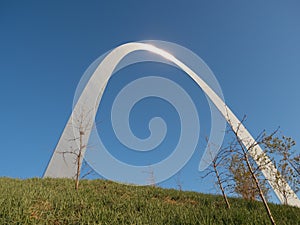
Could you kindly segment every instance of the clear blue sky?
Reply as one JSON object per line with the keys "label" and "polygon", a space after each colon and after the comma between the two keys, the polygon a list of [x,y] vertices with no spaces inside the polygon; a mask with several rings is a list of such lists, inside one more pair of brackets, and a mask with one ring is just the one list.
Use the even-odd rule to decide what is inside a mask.
{"label": "clear blue sky", "polygon": [[[0,0],[0,100],[1,106],[0,127],[0,176],[18,177],[22,178],[33,177],[41,177],[71,111],[75,88],[86,68],[101,54],[123,43],[134,41],[154,39],[163,40],[177,43],[190,49],[201,57],[213,71],[220,83],[227,103],[241,119],[245,113],[248,118],[246,126],[254,135],[264,129],[271,131],[280,125],[284,133],[300,143],[300,108],[299,104],[300,94],[300,2],[288,0],[284,1],[195,1],[81,1],[8,1]],[[193,190],[204,190],[203,183],[197,173],[198,158],[194,157],[183,171],[183,188]],[[166,186],[175,186],[174,179],[167,182]],[[199,149],[198,156],[204,149]],[[203,103],[203,108],[209,107]]]}

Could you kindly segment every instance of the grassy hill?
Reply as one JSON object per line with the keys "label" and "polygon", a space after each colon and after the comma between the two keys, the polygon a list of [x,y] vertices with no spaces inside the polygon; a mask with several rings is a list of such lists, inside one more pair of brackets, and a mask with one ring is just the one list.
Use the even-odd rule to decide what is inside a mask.
{"label": "grassy hill", "polygon": [[[220,196],[207,195],[193,192],[184,192],[153,187],[149,187],[127,186],[108,181],[98,180],[81,180],[80,189],[77,193],[73,188],[74,184],[72,180],[66,179],[32,179],[22,180],[6,178],[0,178],[0,224],[104,224],[218,224],[270,224],[263,206],[260,202],[249,202],[239,199],[230,199],[232,206],[232,210],[226,210],[223,202]],[[300,224],[300,208],[275,205],[271,204],[271,209],[278,225],[285,224],[290,224],[295,225]]]}

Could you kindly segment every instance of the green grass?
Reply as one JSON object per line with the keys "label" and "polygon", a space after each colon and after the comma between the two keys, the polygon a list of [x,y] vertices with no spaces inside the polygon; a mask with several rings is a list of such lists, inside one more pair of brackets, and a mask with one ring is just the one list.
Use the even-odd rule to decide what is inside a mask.
{"label": "green grass", "polygon": [[[80,184],[80,189],[77,193],[73,188],[74,184],[72,180],[66,179],[32,179],[22,180],[6,178],[0,178],[0,224],[111,224],[203,224],[270,224],[263,206],[260,202],[249,202],[239,199],[230,199],[232,210],[226,210],[221,196],[208,195],[192,192],[185,192],[154,187],[149,187],[127,186],[108,181],[98,180],[82,180]],[[283,206],[271,204],[270,208],[278,225],[285,224],[290,224],[295,225],[300,224],[300,208]]]}

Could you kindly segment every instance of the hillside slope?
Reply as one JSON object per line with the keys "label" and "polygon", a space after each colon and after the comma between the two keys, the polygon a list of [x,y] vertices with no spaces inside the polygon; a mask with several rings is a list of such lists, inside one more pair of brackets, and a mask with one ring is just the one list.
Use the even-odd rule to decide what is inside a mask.
{"label": "hillside slope", "polygon": [[[263,206],[260,202],[249,202],[238,199],[230,199],[232,206],[232,210],[226,210],[223,202],[221,196],[206,195],[193,192],[184,192],[153,187],[147,187],[127,186],[108,181],[98,180],[83,180],[80,185],[80,189],[77,194],[73,187],[73,181],[68,179],[32,179],[22,180],[6,178],[0,178],[0,224],[120,224],[234,224],[270,224]],[[290,224],[295,225],[300,224],[300,209],[292,207],[273,205],[270,206],[278,225],[279,224]]]}

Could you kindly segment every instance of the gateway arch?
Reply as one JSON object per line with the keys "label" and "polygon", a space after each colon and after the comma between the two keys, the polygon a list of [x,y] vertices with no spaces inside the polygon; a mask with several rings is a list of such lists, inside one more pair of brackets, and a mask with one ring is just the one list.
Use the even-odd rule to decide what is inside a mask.
{"label": "gateway arch", "polygon": [[[76,173],[76,164],[74,164],[74,154],[62,154],[61,150],[66,146],[70,146],[72,148],[77,148],[78,141],[70,142],[71,138],[75,140],[73,127],[75,115],[83,111],[88,112],[85,119],[90,121],[94,121],[96,114],[103,92],[105,89],[108,81],[119,62],[128,54],[137,51],[148,51],[160,56],[173,63],[180,68],[193,79],[206,94],[211,101],[237,134],[242,143],[247,147],[257,142],[220,97],[216,94],[212,88],[191,69],[188,66],[178,59],[164,50],[147,43],[132,42],[120,46],[112,50],[103,60],[98,66],[84,88],[75,106],[56,147],[43,177],[66,178],[73,178]],[[265,165],[261,171],[270,184],[281,203],[285,202],[284,196],[276,189],[276,185],[273,178],[277,172],[277,168],[271,163],[266,166]],[[300,201],[295,193],[288,184],[287,182],[283,181],[286,190],[292,194],[287,198],[287,203],[292,206],[300,207]],[[251,148],[250,154],[259,167],[263,164],[262,160],[256,156],[265,154],[264,153],[260,146],[256,144],[255,148]],[[87,144],[91,132],[91,128],[85,131],[82,142]]]}

